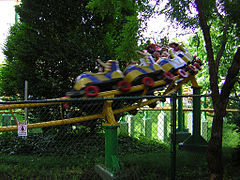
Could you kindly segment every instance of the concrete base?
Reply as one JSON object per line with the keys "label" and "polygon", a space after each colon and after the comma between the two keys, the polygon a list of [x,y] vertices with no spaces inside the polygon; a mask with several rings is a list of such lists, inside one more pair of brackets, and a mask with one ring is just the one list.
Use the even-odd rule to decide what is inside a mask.
{"label": "concrete base", "polygon": [[[180,143],[185,141],[185,140],[191,136],[191,134],[187,132],[176,132],[176,143]],[[171,138],[172,137],[172,133],[169,133],[169,137]]]}
{"label": "concrete base", "polygon": [[176,135],[176,139],[177,143],[179,143],[183,142],[192,135],[190,134],[192,133],[186,132],[177,132]]}
{"label": "concrete base", "polygon": [[207,150],[207,145],[196,145],[192,144],[186,145],[186,144],[184,145],[183,143],[179,143],[179,148],[180,150],[184,150],[194,152],[205,153]]}
{"label": "concrete base", "polygon": [[101,166],[100,165],[96,165],[95,168],[96,173],[103,179],[106,180],[111,180],[115,179],[114,174],[113,174],[106,169],[105,169]]}
{"label": "concrete base", "polygon": [[197,152],[206,152],[208,144],[206,140],[201,136],[197,135],[193,135],[191,136],[184,141],[184,142],[179,144],[179,148],[185,150]]}

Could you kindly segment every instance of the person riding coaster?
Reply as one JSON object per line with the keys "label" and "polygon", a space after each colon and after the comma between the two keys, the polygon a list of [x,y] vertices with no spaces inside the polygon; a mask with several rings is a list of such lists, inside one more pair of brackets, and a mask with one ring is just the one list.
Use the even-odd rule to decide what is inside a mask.
{"label": "person riding coaster", "polygon": [[[129,82],[133,85],[138,85],[142,83],[143,84],[148,87],[149,87],[153,86],[154,82],[155,81],[160,80],[164,80],[167,82],[171,81],[174,79],[174,75],[172,73],[166,72],[156,63],[155,62],[151,55],[144,52],[138,51],[143,57],[140,58],[140,65],[136,64],[127,66],[123,72],[125,80]],[[148,82],[149,82],[149,84],[145,84]],[[151,84],[150,82],[151,80]]]}
{"label": "person riding coaster", "polygon": [[189,65],[190,65],[190,64],[194,66],[198,69],[201,69],[201,67],[203,64],[200,59],[196,56],[192,55],[188,49],[182,44],[184,43],[180,43],[172,42],[174,43],[170,43],[169,46],[174,50],[170,52],[171,57],[174,57],[176,55],[181,58]]}
{"label": "person riding coaster", "polygon": [[162,68],[157,64],[150,57],[146,59],[145,66],[139,66],[136,64],[127,66],[123,73],[119,68],[118,61],[114,60],[108,60],[107,63],[104,63],[105,71],[96,73],[86,72],[83,73],[76,78],[75,85],[71,91],[66,93],[66,96],[73,97],[82,97],[84,96],[93,97],[97,96],[99,92],[101,92],[118,89],[123,92],[128,92],[131,88],[131,84],[136,85],[145,84],[143,85],[149,88],[153,86],[156,80],[164,79],[167,82],[164,84],[167,84],[175,78],[170,72],[164,72]]}
{"label": "person riding coaster", "polygon": [[169,51],[169,56],[171,64],[173,65],[176,70],[181,69],[185,71],[186,72],[190,72],[192,74],[196,74],[200,68],[200,65],[196,63],[192,64],[191,65],[191,61],[187,60],[189,61],[184,60],[182,57],[178,56],[174,50],[175,49],[170,48]]}
{"label": "person riding coaster", "polygon": [[[166,82],[161,86],[165,86],[174,80],[175,76],[180,76],[180,78],[185,78],[189,75],[185,71],[189,70],[189,61],[187,62],[178,56],[173,49],[170,49],[169,52],[175,58],[169,59],[169,55],[160,58],[156,63],[150,53],[138,51],[141,55],[140,59],[141,63],[140,65],[136,64],[132,64],[126,67],[123,73],[119,68],[118,61],[114,60],[108,60],[107,63],[101,63],[105,66],[105,71],[97,73],[85,72],[76,78],[75,84],[72,90],[66,93],[67,96],[74,97],[80,97],[84,96],[93,97],[97,96],[99,92],[101,92],[118,89],[125,93],[131,89],[131,84],[135,86],[136,85],[144,84],[145,87],[150,88],[154,85],[154,81],[163,80]],[[153,53],[155,58],[157,59],[155,45],[150,49],[152,50],[154,49]],[[194,67],[193,70],[195,72],[198,70]],[[98,63],[102,61],[98,59]],[[165,54],[162,52],[162,56]]]}
{"label": "person riding coaster", "polygon": [[[174,75],[178,75],[184,78],[188,76],[186,72],[188,71],[192,74],[196,74],[196,73],[200,67],[202,65],[200,60],[197,61],[193,63],[194,65],[190,64],[193,62],[193,56],[191,61],[189,58],[191,54],[188,50],[188,56],[186,56],[177,43],[171,43],[170,46],[164,45],[160,47],[161,46],[154,45],[156,46],[151,45],[151,49],[147,47],[147,51],[152,54],[152,55],[155,59],[155,60],[165,71],[173,73]],[[184,51],[187,52],[187,50],[185,47]],[[180,46],[183,47],[183,46],[184,45]]]}
{"label": "person riding coaster", "polygon": [[[169,72],[171,73],[175,76],[180,76],[180,78],[185,78],[188,76],[184,69],[184,66],[186,66],[186,64],[181,58],[177,57],[177,56],[171,59],[170,60],[170,55],[168,52],[168,47],[166,46],[162,46],[162,48],[155,46],[151,46],[150,52],[148,47],[147,50],[148,53],[152,52],[152,56],[155,60],[155,61],[165,72]],[[157,47],[154,49],[153,51],[153,47]]]}

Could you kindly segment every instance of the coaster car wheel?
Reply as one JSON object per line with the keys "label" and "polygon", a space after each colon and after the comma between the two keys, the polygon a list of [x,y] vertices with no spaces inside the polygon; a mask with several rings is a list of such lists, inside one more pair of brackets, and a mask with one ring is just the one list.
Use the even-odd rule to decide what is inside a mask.
{"label": "coaster car wheel", "polygon": [[196,62],[193,64],[197,69],[199,69],[200,71],[201,67],[200,64]]}
{"label": "coaster car wheel", "polygon": [[184,78],[188,77],[188,75],[183,69],[179,69],[177,72],[177,73],[180,77]]}
{"label": "coaster car wheel", "polygon": [[93,97],[97,96],[99,92],[99,88],[96,86],[90,85],[92,86],[87,86],[84,90],[87,96],[89,97]]}
{"label": "coaster car wheel", "polygon": [[64,103],[63,105],[65,109],[68,109],[70,105],[68,104],[70,103]]}
{"label": "coaster car wheel", "polygon": [[118,85],[118,89],[123,92],[128,92],[131,88],[131,84],[127,81],[123,80],[119,82]]}
{"label": "coaster car wheel", "polygon": [[172,73],[168,72],[164,72],[163,75],[167,80],[172,81],[174,80],[174,75]]}
{"label": "coaster car wheel", "polygon": [[142,84],[146,87],[150,88],[154,86],[154,80],[150,77],[144,77],[142,80]]}

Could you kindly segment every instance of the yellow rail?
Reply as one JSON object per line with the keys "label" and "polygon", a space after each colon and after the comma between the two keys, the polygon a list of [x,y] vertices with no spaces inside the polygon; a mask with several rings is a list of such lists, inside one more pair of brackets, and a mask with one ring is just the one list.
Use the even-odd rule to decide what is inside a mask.
{"label": "yellow rail", "polygon": [[[56,126],[60,125],[71,124],[80,122],[87,121],[99,118],[103,119],[106,116],[103,114],[96,114],[94,115],[90,115],[82,117],[78,117],[66,119],[52,121],[44,122],[29,124],[27,125],[28,129],[40,128],[45,127]],[[118,114],[123,112],[127,112],[128,111],[133,110],[141,106],[144,106],[160,100],[162,99],[158,98],[156,99],[152,99],[145,102],[143,102],[130,106],[115,110],[113,110],[114,115],[115,114]],[[18,130],[16,125],[14,126],[8,126],[0,127],[0,132],[13,131],[14,131]]]}
{"label": "yellow rail", "polygon": [[[101,114],[94,114],[96,115],[91,115],[83,117],[79,117],[66,119],[60,120],[52,121],[37,123],[29,124],[27,125],[28,129],[40,128],[54,126],[69,124],[77,123],[78,122],[87,121],[99,118],[103,118],[103,115]],[[0,127],[0,132],[13,131],[19,130],[18,129],[16,125],[14,126],[12,126]]]}
{"label": "yellow rail", "polygon": [[[167,111],[171,111],[171,107],[164,107],[150,108],[146,108],[142,107],[144,108],[139,108],[139,110],[152,111],[158,111],[162,110]],[[232,113],[240,113],[240,110],[238,109],[226,109],[227,112]],[[203,108],[203,109],[200,110],[202,111],[212,113],[214,113],[214,109]],[[193,111],[193,108],[183,108],[183,111]]]}
{"label": "yellow rail", "polygon": [[[104,118],[108,121],[109,125],[113,125],[118,123],[115,122],[114,116],[111,113],[116,114],[133,110],[143,106],[148,105],[160,100],[160,101],[164,99],[162,98],[154,98],[156,99],[145,100],[144,102],[140,101],[133,105],[119,109],[113,110],[111,108],[111,101],[108,100],[108,103],[105,103],[105,107],[103,108],[103,112],[102,114],[98,114],[81,117],[78,117],[66,119],[52,121],[29,124],[28,125],[28,129],[39,128],[53,126],[54,126],[77,123],[78,122],[87,121],[99,118]],[[61,102],[50,102],[40,103],[8,104],[0,105],[0,110],[4,110],[9,109],[13,115],[13,113],[12,109],[25,108],[44,106],[51,105],[59,104],[63,104],[67,102],[63,102],[59,101]],[[172,93],[177,91],[180,86],[184,83],[191,81],[193,86],[198,86],[198,85],[194,76],[189,74],[189,75],[190,76],[183,80],[178,79],[180,78],[175,78],[174,81],[169,84],[168,87],[164,93],[164,95],[168,95]],[[123,94],[121,91],[117,90],[111,90],[113,91],[109,91],[100,93],[97,97],[113,97],[117,95]],[[134,92],[143,90],[143,94],[145,94],[147,90],[145,89],[144,85],[139,85],[131,88],[132,89],[128,92]],[[14,131],[17,130],[17,126],[7,126],[5,127],[0,127],[0,132],[10,131]],[[157,87],[162,86],[167,84],[164,80],[159,80],[154,83],[154,87]],[[180,84],[176,82],[180,80]],[[88,97],[84,97],[82,98],[86,98]]]}
{"label": "yellow rail", "polygon": [[12,109],[27,108],[34,107],[45,106],[59,104],[63,104],[66,102],[47,102],[45,103],[28,103],[24,104],[26,103],[22,104],[1,104],[0,106],[0,110]]}

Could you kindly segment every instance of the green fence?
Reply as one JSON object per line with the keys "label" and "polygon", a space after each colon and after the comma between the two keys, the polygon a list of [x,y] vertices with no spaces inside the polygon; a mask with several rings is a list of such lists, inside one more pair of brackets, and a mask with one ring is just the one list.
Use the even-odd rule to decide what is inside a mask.
{"label": "green fence", "polygon": [[[155,96],[135,97],[126,97],[94,99],[81,99],[42,101],[6,102],[1,104],[7,108],[0,115],[2,126],[0,140],[0,171],[3,177],[7,179],[23,179],[28,176],[31,179],[118,179],[200,179],[208,178],[205,157],[203,153],[210,136],[212,116],[212,110],[207,111],[206,108],[211,109],[211,106],[207,107],[204,104],[205,100],[209,105],[211,101],[210,97],[190,96],[180,96],[174,95],[163,97],[167,100],[165,102],[157,101],[156,108],[151,108],[147,105],[143,107],[138,107],[137,111],[123,112],[118,110],[135,105],[150,99],[160,98]],[[107,125],[107,118],[101,115],[106,101],[111,101],[111,106],[114,113],[114,118],[119,124],[113,126]],[[11,131],[15,124],[14,118],[20,122],[24,122],[25,118],[25,114],[24,110],[27,106],[27,111],[28,129],[27,136],[20,137],[17,130]],[[238,113],[234,111],[227,116],[228,120],[225,124],[227,128],[234,128],[231,120],[233,115]],[[230,138],[236,138],[236,142],[239,135],[229,133]],[[9,107],[11,107],[14,117],[10,112]]]}

